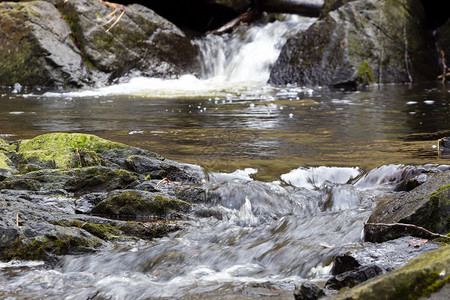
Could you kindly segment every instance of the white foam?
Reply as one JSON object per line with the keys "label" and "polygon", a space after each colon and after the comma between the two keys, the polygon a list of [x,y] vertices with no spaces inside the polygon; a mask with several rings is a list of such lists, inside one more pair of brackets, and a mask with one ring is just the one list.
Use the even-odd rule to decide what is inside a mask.
{"label": "white foam", "polygon": [[320,166],[322,167],[305,168],[301,167],[290,172],[286,174],[281,175],[281,179],[285,182],[289,184],[293,185],[297,187],[301,187],[310,189],[319,188],[326,183],[338,184],[342,184],[346,183],[350,180],[357,177],[361,173],[360,169],[356,167],[352,168],[332,167],[328,167]]}

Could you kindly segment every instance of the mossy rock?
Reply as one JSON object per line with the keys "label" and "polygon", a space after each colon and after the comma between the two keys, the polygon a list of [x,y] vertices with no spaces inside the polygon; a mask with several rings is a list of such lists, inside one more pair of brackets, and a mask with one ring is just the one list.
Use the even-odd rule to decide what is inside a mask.
{"label": "mossy rock", "polygon": [[101,241],[97,239],[89,238],[78,235],[59,235],[47,236],[40,238],[29,239],[23,238],[19,238],[11,244],[12,245],[0,253],[0,259],[4,261],[14,260],[48,260],[55,255],[60,255],[84,253],[92,252],[97,248],[103,245]]}
{"label": "mossy rock", "polygon": [[30,163],[39,165],[44,168],[55,169],[63,169],[92,166],[101,164],[101,158],[97,155],[111,148],[126,149],[131,147],[122,144],[109,141],[93,135],[73,133],[52,133],[38,136],[29,140],[23,140],[19,142],[17,153],[19,158],[19,164],[23,166]]}
{"label": "mossy rock", "polygon": [[[434,44],[434,39],[430,33],[425,27],[426,17],[420,0],[358,0],[354,1],[346,0],[330,0],[325,2],[325,6],[321,18],[306,30],[288,39],[271,71],[269,83],[280,85],[292,84],[309,85],[353,86],[377,83],[384,83],[407,82],[425,80],[434,80],[438,69],[436,54],[430,45]],[[405,46],[409,55],[405,58]]]}
{"label": "mossy rock", "polygon": [[93,166],[80,169],[77,169],[64,172],[65,175],[70,175],[70,179],[66,181],[63,188],[68,191],[74,192],[78,195],[93,192],[111,191],[117,189],[123,189],[125,188],[138,179],[138,175],[125,170],[98,166]]}
{"label": "mossy rock", "polygon": [[136,237],[143,239],[149,239],[160,238],[167,235],[168,233],[180,230],[181,226],[174,222],[166,222],[162,221],[156,222],[149,222],[145,223],[129,221],[121,224],[118,227],[124,234],[129,236]]}
{"label": "mossy rock", "polygon": [[159,219],[167,217],[170,214],[173,218],[177,213],[190,211],[191,207],[189,203],[176,199],[168,198],[158,194],[149,192],[134,190],[124,190],[126,191],[114,192],[104,200],[95,206],[92,210],[92,214],[107,216],[117,216],[121,218],[127,218],[131,219],[136,218],[148,218]]}
{"label": "mossy rock", "polygon": [[56,225],[67,227],[73,227],[84,230],[97,237],[103,240],[107,241],[120,239],[123,235],[123,232],[117,228],[117,226],[110,224],[105,224],[89,222],[85,222],[78,220],[61,220],[53,223]]}
{"label": "mossy rock", "polygon": [[8,153],[14,151],[14,146],[11,145],[6,141],[0,138],[0,154],[1,152]]}
{"label": "mossy rock", "polygon": [[12,162],[11,161],[4,153],[0,152],[0,169],[12,170],[11,169]]}
{"label": "mossy rock", "polygon": [[422,297],[429,297],[443,288],[447,288],[450,281],[450,246],[446,246],[422,255],[412,260],[407,264],[393,271],[374,278],[354,288],[335,297],[335,299],[359,299],[363,300],[380,299],[390,299],[394,300],[401,299],[418,299]]}
{"label": "mossy rock", "polygon": [[53,224],[66,227],[73,227],[79,230],[83,230],[103,240],[119,242],[141,239],[145,239],[149,240],[162,237],[171,232],[181,229],[180,225],[174,222],[163,221],[146,223],[131,221],[123,221],[102,219],[102,223],[95,223],[95,220],[89,222],[78,220],[60,220],[52,223]]}

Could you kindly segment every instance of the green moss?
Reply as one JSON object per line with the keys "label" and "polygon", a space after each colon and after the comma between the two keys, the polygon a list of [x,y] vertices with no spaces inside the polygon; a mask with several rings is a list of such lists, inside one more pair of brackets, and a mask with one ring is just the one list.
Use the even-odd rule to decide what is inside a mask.
{"label": "green moss", "polygon": [[17,153],[22,160],[21,163],[25,164],[30,163],[41,164],[46,168],[70,168],[83,167],[93,165],[100,165],[100,160],[96,153],[102,153],[104,150],[114,148],[129,148],[126,145],[112,142],[93,135],[71,133],[52,133],[41,135],[29,140],[22,140],[19,144]]}
{"label": "green moss", "polygon": [[82,229],[103,240],[114,240],[119,238],[124,235],[121,231],[114,226],[110,224],[103,224],[87,222],[84,222],[76,220],[69,221],[65,220],[61,220],[53,223],[53,224],[66,227],[74,227]]}
{"label": "green moss", "polygon": [[436,194],[442,191],[448,189],[446,188],[450,188],[450,184],[445,186],[444,186],[440,188],[435,192],[432,194]]}
{"label": "green moss", "polygon": [[10,164],[12,164],[12,163],[9,159],[4,153],[0,152],[0,169],[6,169],[11,170]]}
{"label": "green moss", "polygon": [[14,151],[14,147],[12,146],[6,141],[0,138],[0,152],[12,152]]}
{"label": "green moss", "polygon": [[0,51],[0,81],[4,85],[12,85],[18,81],[22,84],[31,86],[36,84],[40,84],[48,78],[48,74],[44,67],[45,63],[45,58],[39,43],[32,35],[28,26],[27,20],[32,13],[30,9],[26,9],[33,5],[30,3],[14,3],[8,2],[8,8],[0,7],[0,11],[6,13],[0,15],[0,26],[3,34],[0,38],[0,43],[2,46],[2,51]]}
{"label": "green moss", "polygon": [[356,83],[359,85],[369,85],[375,83],[375,80],[372,69],[370,65],[367,61],[364,61],[359,68],[358,71],[356,79]]}

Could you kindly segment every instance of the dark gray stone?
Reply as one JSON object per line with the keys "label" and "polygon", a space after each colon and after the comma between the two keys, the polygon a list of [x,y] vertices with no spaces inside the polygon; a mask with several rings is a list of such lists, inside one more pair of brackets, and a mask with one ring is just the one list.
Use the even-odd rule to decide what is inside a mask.
{"label": "dark gray stone", "polygon": [[435,79],[438,68],[438,62],[434,44],[434,39],[430,30],[424,29],[425,15],[419,0],[384,1],[370,0],[368,1],[352,1],[337,9],[328,13],[304,32],[288,40],[271,72],[269,83],[277,85],[293,84],[306,85],[330,85],[335,86],[417,81],[425,79]]}

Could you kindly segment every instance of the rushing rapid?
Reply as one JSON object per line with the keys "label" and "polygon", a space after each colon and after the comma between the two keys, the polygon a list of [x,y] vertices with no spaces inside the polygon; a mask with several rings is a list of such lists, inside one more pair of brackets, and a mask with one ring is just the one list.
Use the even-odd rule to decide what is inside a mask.
{"label": "rushing rapid", "polygon": [[374,197],[393,187],[385,178],[403,168],[399,165],[375,171],[363,176],[361,169],[328,167],[312,168],[300,168],[281,176],[280,181],[266,183],[253,180],[250,176],[257,171],[253,169],[239,170],[233,173],[208,173],[208,194],[204,202],[195,204],[192,220],[185,221],[183,230],[152,242],[140,242],[118,246],[114,249],[107,249],[91,255],[67,256],[54,268],[50,269],[37,263],[5,264],[0,266],[2,272],[0,294],[3,298],[16,295],[26,298],[38,297],[44,293],[47,299],[110,299],[195,298],[202,295],[218,299],[240,295],[256,298],[269,295],[290,299],[294,285],[308,280],[317,281],[325,280],[329,276],[333,255],[345,247],[357,245],[362,241],[362,228],[374,205]]}

